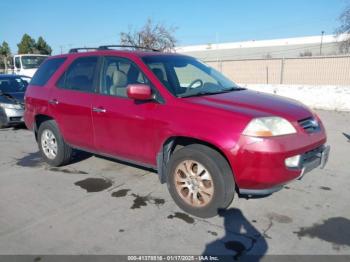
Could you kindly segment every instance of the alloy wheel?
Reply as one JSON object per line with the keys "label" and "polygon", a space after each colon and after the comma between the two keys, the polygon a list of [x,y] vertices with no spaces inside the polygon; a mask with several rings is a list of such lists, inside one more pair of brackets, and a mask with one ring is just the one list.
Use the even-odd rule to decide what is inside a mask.
{"label": "alloy wheel", "polygon": [[212,177],[210,173],[202,164],[197,161],[191,160],[182,161],[177,167],[176,166],[174,179],[176,190],[179,196],[188,204],[194,207],[203,207],[209,204],[213,198],[214,192],[214,186]]}
{"label": "alloy wheel", "polygon": [[46,129],[42,132],[41,139],[41,143],[42,149],[46,157],[52,160],[53,158],[54,160],[57,154],[58,145],[57,144],[57,140],[55,136],[51,130],[47,129]]}

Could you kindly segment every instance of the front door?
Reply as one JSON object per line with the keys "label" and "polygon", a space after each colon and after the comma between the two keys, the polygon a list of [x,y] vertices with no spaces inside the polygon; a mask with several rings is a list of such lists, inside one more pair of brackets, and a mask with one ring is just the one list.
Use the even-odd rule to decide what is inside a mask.
{"label": "front door", "polygon": [[127,59],[118,57],[105,57],[102,69],[100,83],[100,93],[97,98],[93,103],[93,119],[95,138],[95,144],[98,151],[102,153],[146,164],[155,165],[154,142],[155,132],[152,117],[153,113],[160,105],[155,101],[143,102],[132,100],[127,97],[126,89],[128,84],[150,84],[145,76],[133,62]]}

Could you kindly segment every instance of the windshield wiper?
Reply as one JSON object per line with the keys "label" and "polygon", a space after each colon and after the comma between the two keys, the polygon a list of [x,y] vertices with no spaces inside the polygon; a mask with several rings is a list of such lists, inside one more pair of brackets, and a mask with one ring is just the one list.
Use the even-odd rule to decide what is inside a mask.
{"label": "windshield wiper", "polygon": [[232,87],[224,89],[223,89],[225,92],[238,91],[246,90],[247,89],[242,87],[236,86]]}
{"label": "windshield wiper", "polygon": [[183,94],[178,95],[178,97],[182,98],[187,97],[191,97],[207,95],[212,95],[224,93],[235,91],[247,90],[245,88],[239,87],[230,87],[225,89],[214,91],[202,91],[192,94],[185,93]]}
{"label": "windshield wiper", "polygon": [[16,104],[20,104],[20,102],[10,94],[6,93],[3,93],[0,89],[0,96],[4,96],[5,97]]}

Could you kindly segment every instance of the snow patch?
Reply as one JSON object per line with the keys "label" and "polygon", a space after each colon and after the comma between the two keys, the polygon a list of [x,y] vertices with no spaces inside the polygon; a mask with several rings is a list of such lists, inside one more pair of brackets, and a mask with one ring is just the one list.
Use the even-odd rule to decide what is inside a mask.
{"label": "snow patch", "polygon": [[317,109],[331,110],[342,111],[350,111],[350,86],[322,85],[323,86],[309,85],[278,85],[256,84],[240,84],[240,86],[253,90],[286,97],[294,99],[299,101],[305,104],[310,107]]}

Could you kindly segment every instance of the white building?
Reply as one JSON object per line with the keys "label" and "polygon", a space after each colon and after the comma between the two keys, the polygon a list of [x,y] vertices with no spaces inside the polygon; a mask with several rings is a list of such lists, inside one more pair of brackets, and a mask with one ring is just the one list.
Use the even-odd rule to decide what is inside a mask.
{"label": "white building", "polygon": [[332,35],[319,36],[314,36],[291,38],[255,41],[255,40],[240,42],[223,43],[187,46],[179,47],[176,50],[177,52],[193,56],[206,61],[250,59],[275,58],[282,58],[299,57],[305,55],[309,56],[330,55],[336,55],[340,53],[339,47],[341,42],[349,36],[343,35],[338,36]]}

